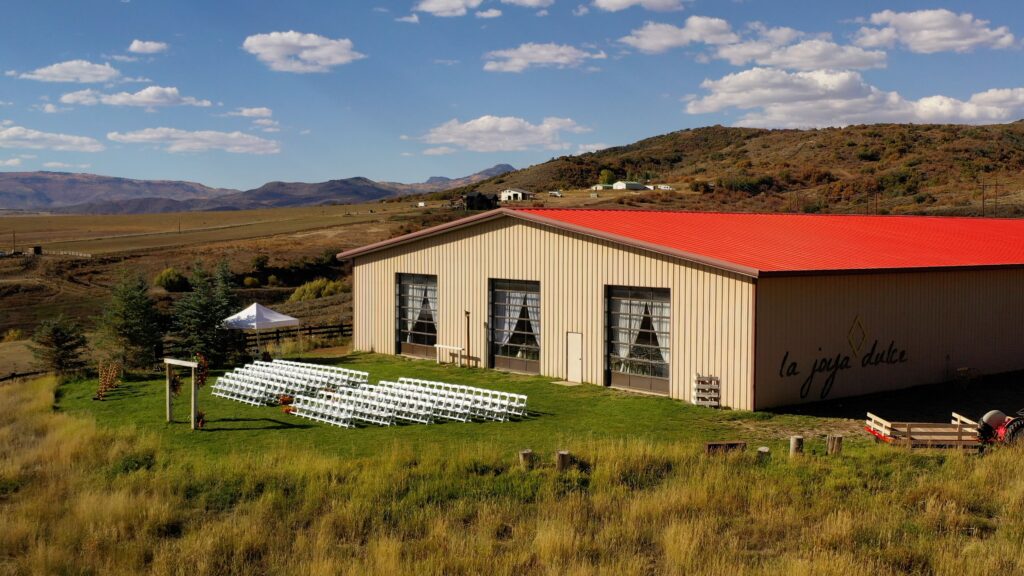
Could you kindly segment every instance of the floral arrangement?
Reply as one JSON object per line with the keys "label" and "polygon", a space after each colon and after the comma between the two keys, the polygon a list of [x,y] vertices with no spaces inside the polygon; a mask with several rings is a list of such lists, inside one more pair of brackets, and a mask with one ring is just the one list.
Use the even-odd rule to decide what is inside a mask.
{"label": "floral arrangement", "polygon": [[209,371],[208,360],[200,353],[196,353],[193,359],[198,365],[195,375],[196,388],[202,388],[207,382]]}

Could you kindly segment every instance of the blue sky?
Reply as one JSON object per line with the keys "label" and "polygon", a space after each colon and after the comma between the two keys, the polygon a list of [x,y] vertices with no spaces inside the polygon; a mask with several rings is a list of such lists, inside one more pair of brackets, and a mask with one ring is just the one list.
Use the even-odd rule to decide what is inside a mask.
{"label": "blue sky", "polygon": [[1008,123],[1024,116],[1024,80],[1021,66],[1024,5],[1016,1],[933,2],[838,2],[765,0],[500,0],[302,1],[8,0],[0,43],[0,171],[68,170],[138,178],[194,180],[210,185],[246,189],[272,180],[315,181],[361,175],[379,180],[420,181],[432,175],[461,176],[503,161],[522,167],[567,154],[629,142],[678,129],[716,124],[776,127],[813,127],[875,122]]}

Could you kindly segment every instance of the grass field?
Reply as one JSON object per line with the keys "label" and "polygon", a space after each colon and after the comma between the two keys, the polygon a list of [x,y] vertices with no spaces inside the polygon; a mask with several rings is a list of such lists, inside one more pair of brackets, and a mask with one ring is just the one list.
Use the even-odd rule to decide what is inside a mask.
{"label": "grass field", "polygon": [[[56,386],[52,379],[0,385],[0,516],[0,574],[532,574],[1009,574],[1024,568],[1024,482],[1018,473],[1020,450],[996,450],[982,457],[956,453],[900,451],[849,436],[842,457],[824,457],[816,439],[805,457],[790,461],[781,454],[782,437],[794,431],[845,429],[844,421],[700,410],[669,400],[630,395],[587,386],[564,388],[541,379],[446,367],[372,355],[354,355],[337,361],[371,371],[373,379],[407,373],[529,393],[531,418],[500,424],[449,424],[344,430],[306,423],[271,408],[251,408],[202,396],[201,408],[210,416],[209,429],[191,434],[185,423],[163,424],[159,381],[131,381],[103,403],[90,400],[93,381]],[[724,437],[769,443],[774,455],[767,465],[758,464],[751,453],[712,458],[701,454],[700,439]],[[581,463],[568,473],[556,473],[550,459],[557,448],[570,449]],[[541,453],[541,465],[529,472],[515,465],[515,451],[526,446]]]}

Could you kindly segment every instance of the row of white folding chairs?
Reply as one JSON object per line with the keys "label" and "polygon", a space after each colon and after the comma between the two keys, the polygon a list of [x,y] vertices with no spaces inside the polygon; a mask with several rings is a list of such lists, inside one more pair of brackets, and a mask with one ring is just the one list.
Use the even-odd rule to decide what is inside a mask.
{"label": "row of white folding chairs", "polygon": [[296,393],[303,393],[326,387],[332,388],[355,385],[346,376],[338,374],[332,374],[310,371],[295,367],[289,367],[263,362],[257,362],[242,368],[248,373],[264,375],[270,379],[288,382],[295,382],[300,389],[295,390]]}
{"label": "row of white folding chairs", "polygon": [[260,367],[271,372],[293,377],[303,378],[326,383],[332,387],[345,386],[357,386],[365,383],[368,379],[368,373],[358,373],[354,371],[340,372],[321,369],[315,365],[307,364],[283,364],[276,361],[272,363],[257,362]]}
{"label": "row of white folding chairs", "polygon": [[253,405],[265,405],[267,398],[266,386],[257,381],[229,373],[218,378],[212,389],[212,395]]}
{"label": "row of white folding chairs", "polygon": [[362,389],[370,390],[392,399],[400,408],[406,412],[398,417],[402,420],[427,424],[432,423],[440,419],[467,422],[472,419],[472,406],[468,401],[429,393],[413,387],[387,381],[381,381],[376,385],[367,385]]}
{"label": "row of white folding chairs", "polygon": [[355,412],[353,404],[338,402],[332,399],[310,396],[296,396],[293,401],[291,414],[297,416],[346,428],[351,428],[356,426],[353,417]]}
{"label": "row of white folding chairs", "polygon": [[474,387],[470,386],[403,377],[398,379],[400,383],[412,384],[423,388],[441,390],[459,393],[472,397],[477,405],[483,406],[485,411],[497,413],[504,413],[507,417],[494,419],[504,420],[508,417],[524,417],[527,412],[527,396],[525,395]]}
{"label": "row of white folding chairs", "polygon": [[379,381],[378,386],[382,388],[389,388],[401,393],[415,398],[430,405],[435,418],[440,418],[462,422],[469,422],[475,418],[488,419],[497,419],[489,417],[489,413],[472,398],[460,393],[424,388],[410,383],[387,381]]}
{"label": "row of white folding chairs", "polygon": [[359,422],[387,426],[394,424],[397,414],[396,406],[384,397],[372,391],[361,388],[346,388],[335,392],[321,391],[314,397],[303,398],[304,404],[307,399],[311,407],[310,411],[330,414],[339,410],[342,414],[351,413],[350,419]]}
{"label": "row of white folding chairs", "polygon": [[318,389],[329,385],[327,381],[320,382],[269,371],[256,366],[249,365],[235,370],[232,374],[241,377],[245,377],[262,383],[267,389],[268,399],[285,395],[294,396],[300,394],[308,394],[314,392]]}
{"label": "row of white folding chairs", "polygon": [[337,374],[345,376],[352,382],[356,384],[363,384],[368,383],[369,377],[369,372],[355,370],[341,367],[300,362],[278,359],[274,359],[273,363],[287,366],[291,366],[308,370],[326,373]]}

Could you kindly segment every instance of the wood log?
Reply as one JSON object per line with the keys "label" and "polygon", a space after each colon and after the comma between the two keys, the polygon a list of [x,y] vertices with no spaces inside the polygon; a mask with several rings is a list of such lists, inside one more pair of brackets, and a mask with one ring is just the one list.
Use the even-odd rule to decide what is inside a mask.
{"label": "wood log", "polygon": [[556,455],[556,470],[559,472],[563,472],[569,469],[571,465],[572,461],[571,454],[567,451],[558,451]]}
{"label": "wood log", "polygon": [[803,454],[804,442],[803,436],[796,435],[790,437],[790,444],[789,455],[792,457],[797,456]]}
{"label": "wood log", "polygon": [[826,455],[840,455],[842,450],[843,435],[828,435],[826,442]]}
{"label": "wood log", "polygon": [[529,470],[533,467],[534,457],[534,452],[530,449],[526,449],[519,452],[519,461],[521,465],[524,469]]}
{"label": "wood log", "polygon": [[741,441],[721,441],[717,442],[705,442],[705,453],[710,454],[725,453],[738,450],[743,452],[746,448],[746,443]]}

